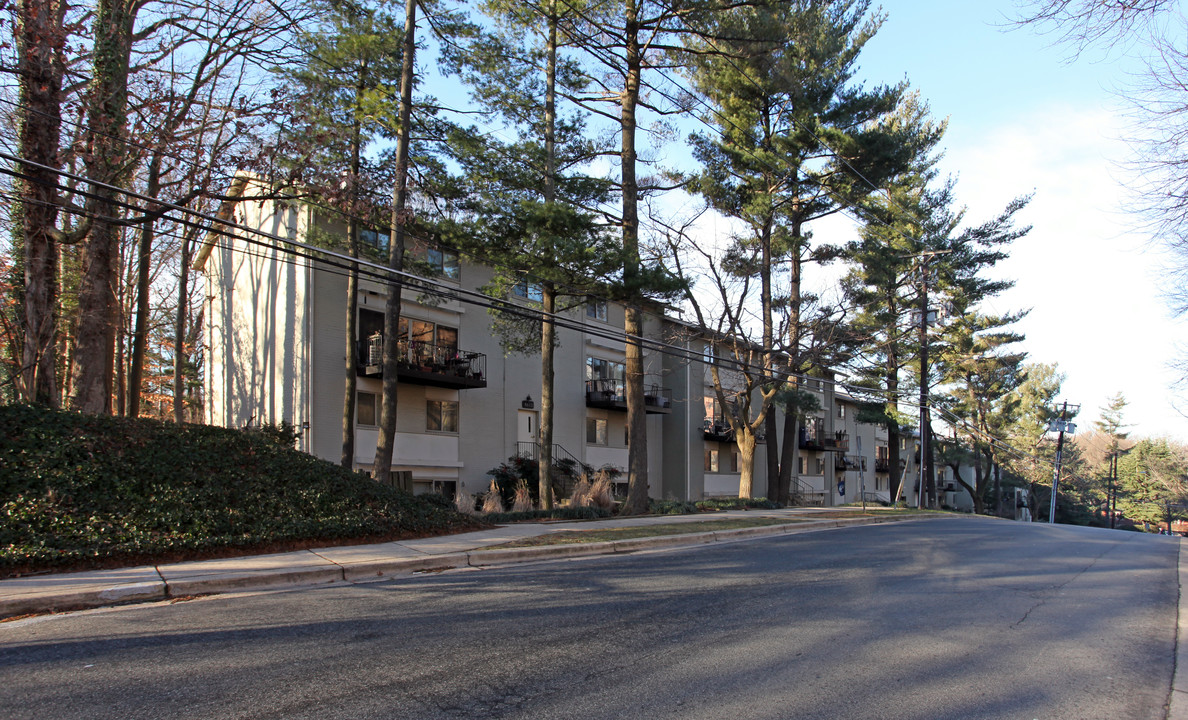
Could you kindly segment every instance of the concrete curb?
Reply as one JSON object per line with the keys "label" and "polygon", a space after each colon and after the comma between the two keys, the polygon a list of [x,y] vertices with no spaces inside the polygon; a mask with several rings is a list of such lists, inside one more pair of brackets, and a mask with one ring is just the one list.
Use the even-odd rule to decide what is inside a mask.
{"label": "concrete curb", "polygon": [[271,571],[259,573],[249,572],[221,575],[198,576],[166,582],[168,597],[173,598],[204,594],[213,594],[229,592],[331,584],[344,582],[344,569],[340,566],[306,569]]}
{"label": "concrete curb", "polygon": [[1179,593],[1177,615],[1177,629],[1174,670],[1166,720],[1188,720],[1188,622],[1185,592],[1185,573],[1188,568],[1188,558],[1184,551],[1184,539],[1179,542],[1178,565],[1178,581]]}
{"label": "concrete curb", "polygon": [[124,584],[90,590],[60,593],[48,598],[39,596],[0,598],[0,619],[32,614],[60,612],[136,602],[151,602],[164,600],[168,598],[165,582]]}
{"label": "concrete curb", "polygon": [[411,574],[419,572],[439,572],[469,565],[468,553],[451,553],[442,555],[386,561],[367,562],[342,566],[345,581],[349,583],[361,583],[381,581],[395,576]]}
{"label": "concrete curb", "polygon": [[[818,520],[806,519],[776,525],[597,542],[515,548],[480,549],[448,554],[335,563],[314,551],[251,557],[254,567],[242,568],[243,558],[115,570],[111,582],[90,582],[89,587],[78,589],[62,576],[39,576],[27,579],[15,594],[0,598],[0,619],[22,615],[73,610],[139,602],[161,601],[194,595],[331,585],[337,583],[366,583],[419,572],[434,572],[463,567],[480,568],[570,558],[623,554],[678,547],[687,547],[890,522],[927,519],[928,515]],[[1181,652],[1188,653],[1188,641],[1180,639]],[[1176,720],[1188,720],[1187,712]],[[1185,560],[1181,556],[1181,574]]]}

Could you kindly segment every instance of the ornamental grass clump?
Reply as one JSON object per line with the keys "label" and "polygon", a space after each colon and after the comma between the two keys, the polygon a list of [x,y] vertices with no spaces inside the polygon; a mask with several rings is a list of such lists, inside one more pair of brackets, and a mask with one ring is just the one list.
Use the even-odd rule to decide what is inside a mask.
{"label": "ornamental grass clump", "polygon": [[513,505],[511,512],[517,513],[526,512],[530,512],[535,509],[529,486],[526,480],[521,479],[516,486]]}
{"label": "ornamental grass clump", "polygon": [[613,486],[610,476],[605,470],[600,470],[597,474],[594,481],[589,490],[587,495],[589,500],[588,505],[609,510],[614,507]]}
{"label": "ornamental grass clump", "polygon": [[504,513],[505,509],[500,491],[497,483],[493,480],[488,491],[483,495],[482,510],[483,513]]}
{"label": "ornamental grass clump", "polygon": [[474,496],[463,488],[458,490],[454,499],[454,507],[459,512],[468,515],[473,515],[477,514],[476,507],[476,501]]}
{"label": "ornamental grass clump", "polygon": [[581,478],[575,485],[567,504],[571,507],[588,507],[592,505],[590,494],[592,486],[587,476],[583,474]]}

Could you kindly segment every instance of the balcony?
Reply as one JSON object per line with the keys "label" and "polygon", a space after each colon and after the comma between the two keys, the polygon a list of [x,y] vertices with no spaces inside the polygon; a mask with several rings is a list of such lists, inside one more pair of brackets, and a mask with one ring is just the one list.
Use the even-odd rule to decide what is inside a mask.
{"label": "balcony", "polygon": [[848,435],[843,431],[838,431],[834,433],[827,433],[824,429],[824,420],[820,418],[811,418],[799,429],[799,448],[807,450],[838,452],[844,452],[848,450]]}
{"label": "balcony", "polygon": [[835,470],[851,471],[866,470],[866,458],[855,455],[845,455],[839,454],[835,456]]}
{"label": "balcony", "polygon": [[735,439],[735,433],[725,418],[705,418],[703,422],[703,439],[707,441],[728,442],[733,442]]}
{"label": "balcony", "polygon": [[874,468],[875,472],[889,473],[890,469],[890,460],[888,456],[876,456],[874,464]]}
{"label": "balcony", "polygon": [[841,452],[843,453],[849,450],[848,438],[848,434],[843,431],[837,431],[831,435],[829,434],[824,435],[824,449],[828,451]]}
{"label": "balcony", "polygon": [[[398,347],[398,377],[401,382],[412,384],[457,389],[482,388],[487,386],[485,354],[429,344],[423,342],[402,340]],[[382,377],[383,335],[377,334],[360,342],[358,368],[359,374],[365,377]]]}
{"label": "balcony", "polygon": [[[616,379],[595,379],[585,381],[586,407],[626,411],[625,383]],[[671,412],[671,390],[656,384],[645,384],[644,389],[645,394],[644,399],[645,411],[649,414],[661,413],[666,414]]]}

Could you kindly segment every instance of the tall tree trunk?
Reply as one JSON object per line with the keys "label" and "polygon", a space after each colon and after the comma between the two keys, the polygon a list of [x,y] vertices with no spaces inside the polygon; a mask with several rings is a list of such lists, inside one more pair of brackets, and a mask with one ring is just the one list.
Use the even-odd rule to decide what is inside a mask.
{"label": "tall tree trunk", "polygon": [[556,310],[556,286],[550,282],[543,282],[542,287],[542,308],[546,316],[542,325],[541,344],[542,359],[541,364],[542,377],[541,394],[541,412],[539,424],[539,449],[538,462],[539,480],[538,490],[541,509],[551,509],[553,505],[552,488],[553,444],[556,328],[550,317]]}
{"label": "tall tree trunk", "polygon": [[898,409],[899,389],[898,375],[899,369],[899,359],[894,338],[890,338],[884,368],[887,393],[885,407],[889,420],[888,429],[889,497],[891,504],[897,503],[903,487],[902,469],[900,462],[900,449],[901,435],[896,413]]}
{"label": "tall tree trunk", "polygon": [[57,248],[54,240],[58,214],[57,169],[60,165],[59,152],[61,123],[60,119],[66,33],[64,27],[66,4],[60,0],[19,0],[17,7],[17,75],[19,80],[18,134],[19,156],[44,167],[21,165],[19,171],[27,177],[16,180],[19,198],[19,233],[24,266],[23,327],[20,384],[21,398],[26,402],[58,406],[55,359],[56,309],[59,289]]}
{"label": "tall tree trunk", "polygon": [[994,477],[995,515],[1000,517],[1003,516],[1003,503],[1001,479],[1001,468],[1000,464],[996,462],[993,467]]}
{"label": "tall tree trunk", "polygon": [[[389,268],[397,273],[403,270],[406,212],[411,113],[414,72],[416,13],[417,0],[406,0],[406,19],[403,51],[396,176],[393,197],[389,254]],[[385,306],[382,396],[380,419],[380,430],[373,470],[377,481],[390,483],[396,429],[398,389],[398,343],[402,282],[397,275],[389,280],[389,291]]]}
{"label": "tall tree trunk", "polygon": [[187,323],[189,315],[189,291],[190,265],[194,239],[197,228],[184,233],[182,238],[177,297],[177,305],[174,321],[173,370],[173,421],[180,425],[185,421],[186,373],[188,353],[188,348],[195,346],[187,341]]}
{"label": "tall tree trunk", "polygon": [[[130,278],[124,274],[129,271],[129,266],[123,252],[122,237],[119,238],[118,259],[115,274],[118,279],[114,291],[116,299],[115,308],[115,344],[113,365],[114,415],[121,417],[126,416],[126,397],[127,391],[125,374],[126,370],[125,358],[128,333],[127,322],[128,315],[127,304],[131,301],[128,294],[131,287]],[[122,232],[116,235],[122,236]]]}
{"label": "tall tree trunk", "polygon": [[[141,391],[148,340],[148,318],[150,311],[150,296],[151,260],[155,229],[155,219],[151,218],[145,221],[140,229],[136,281],[137,303],[131,363],[129,371],[127,406],[127,414],[131,417],[139,417]],[[155,152],[149,164],[145,195],[155,198],[160,189],[161,152]],[[145,208],[150,213],[154,211],[155,207]]]}
{"label": "tall tree trunk", "polygon": [[740,486],[739,493],[740,498],[753,498],[754,466],[754,459],[756,443],[756,436],[740,421],[741,432],[736,439],[736,443],[739,453]]}
{"label": "tall tree trunk", "polygon": [[[551,316],[556,310],[556,286],[549,281],[542,284],[542,308],[545,314],[542,320],[541,347],[541,412],[539,421],[538,492],[541,509],[553,509],[552,481],[554,424],[554,399],[556,328]],[[556,201],[556,109],[555,105],[558,19],[555,2],[550,2],[547,20],[548,26],[546,46],[546,77],[544,119],[545,168],[543,187],[543,199],[548,205]]]}
{"label": "tall tree trunk", "polygon": [[[773,219],[769,213],[764,219],[764,223],[760,236],[761,265],[760,263],[762,331],[763,371],[766,384],[773,384],[777,382],[774,371],[774,326],[772,292],[772,253],[771,242]],[[767,496],[773,501],[782,505],[789,504],[789,487],[781,481],[779,456],[778,452],[780,444],[777,434],[777,423],[774,412],[769,408],[760,408],[769,410],[764,420],[764,431],[767,441],[766,458]],[[742,418],[746,423],[750,418]]]}
{"label": "tall tree trunk", "polygon": [[628,434],[630,443],[628,453],[628,494],[621,514],[645,514],[648,508],[648,464],[646,426],[646,410],[644,402],[644,375],[642,347],[636,338],[642,337],[642,314],[638,297],[640,290],[638,283],[640,267],[638,205],[638,186],[636,176],[636,112],[640,92],[642,69],[642,51],[639,40],[639,27],[635,0],[625,0],[626,81],[621,97],[621,169],[622,181],[624,269],[623,278],[629,297],[625,311],[625,373]]}
{"label": "tall tree trunk", "polygon": [[[801,317],[801,259],[802,225],[800,219],[792,221],[791,229],[794,245],[791,256],[789,286],[788,313],[789,317],[788,342],[789,365],[793,372],[802,372],[805,368],[805,364],[802,360],[800,347],[802,338]],[[780,477],[781,486],[790,489],[794,478],[798,481],[799,473],[796,460],[799,455],[799,412],[790,407],[785,410],[783,441]],[[799,380],[793,379],[799,385]]]}
{"label": "tall tree trunk", "polygon": [[355,461],[355,423],[359,344],[358,329],[358,298],[359,268],[356,260],[359,256],[359,232],[356,210],[361,162],[361,140],[362,126],[359,107],[367,82],[367,64],[365,60],[360,67],[355,90],[355,114],[352,127],[349,188],[348,197],[348,252],[352,260],[347,274],[345,333],[343,412],[341,426],[342,436],[340,464],[343,468],[354,470]]}
{"label": "tall tree trunk", "polygon": [[88,207],[92,222],[83,251],[81,280],[79,289],[77,341],[73,369],[74,383],[72,407],[87,414],[110,414],[115,332],[115,293],[119,206],[116,190],[107,185],[118,186],[124,179],[127,152],[125,144],[129,62],[136,8],[127,0],[98,0],[94,30],[93,75],[89,90],[85,161],[87,179],[104,185],[93,184],[88,188],[93,195]]}
{"label": "tall tree trunk", "polygon": [[780,444],[778,434],[778,424],[774,410],[769,412],[764,421],[764,433],[766,440],[765,457],[769,491],[772,500],[783,505],[788,505],[791,501],[791,494],[790,489],[782,480],[781,465],[779,456]]}

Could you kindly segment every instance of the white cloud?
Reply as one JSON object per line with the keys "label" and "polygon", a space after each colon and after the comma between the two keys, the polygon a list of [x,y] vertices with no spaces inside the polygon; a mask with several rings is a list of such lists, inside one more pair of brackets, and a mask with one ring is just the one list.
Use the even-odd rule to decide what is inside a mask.
{"label": "white cloud", "polygon": [[1124,130],[1115,114],[1105,110],[1091,111],[1067,105],[1052,105],[1018,116],[1015,122],[977,138],[965,138],[951,145],[945,165],[960,170],[957,196],[970,207],[969,222],[977,222],[995,215],[1016,195],[1034,191],[1035,197],[1020,218],[1034,227],[1029,235],[1015,244],[1011,258],[999,267],[1003,277],[1014,278],[1018,285],[995,303],[998,310],[1032,307],[1031,314],[1021,325],[1032,360],[1057,363],[1067,375],[1064,397],[1083,406],[1082,419],[1091,420],[1108,397],[1121,390],[1131,402],[1127,415],[1139,434],[1170,435],[1188,440],[1188,421],[1173,408],[1173,373],[1167,365],[1176,357],[1176,339],[1185,337],[1185,328],[1171,320],[1158,292],[1159,259],[1125,208],[1126,198],[1118,163],[1128,150],[1120,140]]}

